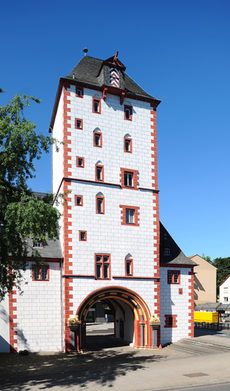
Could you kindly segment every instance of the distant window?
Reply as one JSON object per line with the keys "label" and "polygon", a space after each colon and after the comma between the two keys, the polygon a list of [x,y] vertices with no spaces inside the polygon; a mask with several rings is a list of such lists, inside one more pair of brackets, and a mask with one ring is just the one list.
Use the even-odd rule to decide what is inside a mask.
{"label": "distant window", "polygon": [[138,184],[139,178],[139,174],[137,170],[126,169],[124,168],[120,168],[120,173],[121,187],[123,188],[127,188],[135,190],[139,189],[138,188],[139,182]]}
{"label": "distant window", "polygon": [[125,105],[124,108],[124,119],[127,120],[132,121],[132,106]]}
{"label": "distant window", "polygon": [[171,252],[170,253],[170,248],[164,248],[164,256],[170,256]]}
{"label": "distant window", "polygon": [[96,147],[100,147],[101,149],[102,145],[102,133],[98,132],[94,132],[94,146]]}
{"label": "distant window", "polygon": [[224,297],[224,302],[228,302],[228,297]]}
{"label": "distant window", "polygon": [[101,100],[96,98],[93,98],[93,102],[92,105],[93,103],[93,107],[92,110],[93,108],[93,113],[96,113],[101,114]]}
{"label": "distant window", "polygon": [[129,224],[134,224],[135,222],[135,209],[128,209],[127,207],[126,212],[126,223]]}
{"label": "distant window", "polygon": [[124,140],[124,152],[131,153],[132,153],[132,139],[130,138],[125,137]]}
{"label": "distant window", "polygon": [[105,212],[105,203],[104,196],[96,196],[96,213],[99,214],[104,214]]}
{"label": "distant window", "polygon": [[180,284],[180,271],[176,270],[168,270],[168,284]]}
{"label": "distant window", "polygon": [[34,265],[33,266],[33,274],[32,272],[33,277],[33,281],[48,281],[49,279],[49,266],[45,265],[38,266]]}
{"label": "distant window", "polygon": [[177,327],[177,315],[165,315],[165,323],[164,327],[167,328],[172,328]]}
{"label": "distant window", "polygon": [[127,187],[133,187],[133,172],[124,172],[124,185]]}
{"label": "distant window", "polygon": [[84,158],[82,157],[77,157],[76,159],[76,163],[77,167],[82,168],[84,168]]}
{"label": "distant window", "polygon": [[83,98],[83,88],[81,87],[76,87],[76,96],[80,98]]}
{"label": "distant window", "polygon": [[127,259],[125,259],[125,275],[128,276],[133,276],[133,259],[129,258]]}
{"label": "distant window", "polygon": [[120,205],[121,211],[121,225],[139,226],[139,210],[140,208],[136,206],[131,207],[133,206]]}
{"label": "distant window", "polygon": [[75,128],[78,129],[83,130],[83,120],[81,119],[75,118]]}
{"label": "distant window", "polygon": [[98,181],[103,182],[104,180],[104,166],[100,165],[96,165],[95,168],[95,180]]}
{"label": "distant window", "polygon": [[43,243],[42,240],[38,240],[38,239],[34,241],[33,242],[33,247],[43,247]]}
{"label": "distant window", "polygon": [[75,198],[75,205],[78,206],[83,206],[83,196],[80,196],[76,195]]}
{"label": "distant window", "polygon": [[87,231],[79,231],[79,240],[82,241],[87,241]]}

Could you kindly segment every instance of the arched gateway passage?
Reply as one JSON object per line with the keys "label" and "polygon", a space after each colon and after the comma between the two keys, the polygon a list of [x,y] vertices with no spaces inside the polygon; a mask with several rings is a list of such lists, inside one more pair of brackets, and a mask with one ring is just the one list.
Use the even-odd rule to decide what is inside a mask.
{"label": "arched gateway passage", "polygon": [[99,289],[94,291],[85,298],[78,308],[76,314],[79,320],[79,324],[75,330],[75,344],[78,351],[87,348],[86,343],[86,320],[89,309],[98,302],[107,302],[110,306],[114,308],[115,332],[116,336],[123,339],[132,344],[133,347],[139,347],[146,348],[159,346],[159,325],[151,324],[151,313],[145,301],[135,292],[128,289],[117,286],[112,286]]}

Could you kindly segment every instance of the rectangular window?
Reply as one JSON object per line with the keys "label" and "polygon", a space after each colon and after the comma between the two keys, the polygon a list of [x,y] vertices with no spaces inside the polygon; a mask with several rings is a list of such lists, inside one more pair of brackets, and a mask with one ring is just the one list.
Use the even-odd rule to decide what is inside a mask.
{"label": "rectangular window", "polygon": [[228,302],[228,297],[224,297],[224,302]]}
{"label": "rectangular window", "polygon": [[33,281],[49,281],[49,266],[47,265],[43,265],[39,266],[33,265],[32,276]]}
{"label": "rectangular window", "polygon": [[87,231],[79,231],[79,241],[87,241]]}
{"label": "rectangular window", "polygon": [[43,247],[43,243],[42,240],[36,239],[38,240],[33,241],[33,247]]}
{"label": "rectangular window", "polygon": [[100,147],[101,149],[102,145],[102,133],[98,132],[94,132],[94,146],[96,147]]}
{"label": "rectangular window", "polygon": [[131,259],[126,259],[125,262],[125,275],[128,276],[133,276],[133,260]]}
{"label": "rectangular window", "polygon": [[124,119],[127,120],[132,121],[132,106],[124,105]]}
{"label": "rectangular window", "polygon": [[170,256],[170,252],[171,254],[170,249],[170,248],[164,248],[164,256]]}
{"label": "rectangular window", "polygon": [[124,183],[125,187],[133,187],[133,173],[131,172],[124,172]]}
{"label": "rectangular window", "polygon": [[76,87],[76,97],[83,98],[84,94],[83,93],[83,87]]}
{"label": "rectangular window", "polygon": [[75,206],[83,206],[83,196],[75,195]]}
{"label": "rectangular window", "polygon": [[168,284],[180,284],[180,271],[176,270],[168,270]]}
{"label": "rectangular window", "polygon": [[111,277],[111,273],[110,268],[111,270],[111,265],[110,254],[95,254],[95,278],[98,279],[110,279]]}
{"label": "rectangular window", "polygon": [[133,206],[120,205],[121,211],[121,223],[122,225],[126,225],[139,226],[139,207]]}
{"label": "rectangular window", "polygon": [[96,98],[93,98],[93,100],[92,105],[93,105],[92,109],[93,113],[96,113],[101,114],[101,100]]}
{"label": "rectangular window", "polygon": [[100,165],[96,165],[95,168],[95,180],[98,181],[103,182],[104,180],[104,166]]}
{"label": "rectangular window", "polygon": [[135,190],[138,190],[138,184],[139,186],[138,179],[138,170],[133,170],[124,168],[120,168],[120,175],[121,187],[123,188],[127,188]]}
{"label": "rectangular window", "polygon": [[105,212],[104,197],[100,196],[96,196],[96,213],[99,214],[104,214]]}
{"label": "rectangular window", "polygon": [[82,157],[76,157],[76,166],[80,168],[84,168],[84,158]]}
{"label": "rectangular window", "polygon": [[130,138],[124,138],[124,152],[131,153],[132,153],[132,139]]}
{"label": "rectangular window", "polygon": [[167,328],[176,328],[177,326],[177,315],[165,315],[165,323],[164,327]]}
{"label": "rectangular window", "polygon": [[83,130],[83,120],[81,119],[75,118],[75,128],[78,129]]}

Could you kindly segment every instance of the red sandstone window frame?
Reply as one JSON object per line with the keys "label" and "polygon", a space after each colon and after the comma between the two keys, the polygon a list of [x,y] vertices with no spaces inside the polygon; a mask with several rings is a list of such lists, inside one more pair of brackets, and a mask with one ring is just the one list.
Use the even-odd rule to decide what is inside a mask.
{"label": "red sandstone window frame", "polygon": [[[83,230],[79,230],[79,241],[85,241],[83,242],[87,241],[87,231]],[[83,234],[84,236],[85,237],[82,236]]]}
{"label": "red sandstone window frame", "polygon": [[[76,86],[76,94],[75,92],[76,97],[81,98],[85,97],[84,96],[84,91],[83,87]],[[78,91],[81,91],[80,95],[79,93],[78,95]]]}
{"label": "red sandstone window frame", "polygon": [[[124,137],[124,152],[127,153],[132,153],[132,138],[128,137]],[[128,143],[129,147],[127,150],[126,145],[127,141],[129,144]]]}
{"label": "red sandstone window frame", "polygon": [[[125,276],[128,277],[132,277],[133,275],[133,260],[132,258],[129,258],[125,259]],[[129,274],[128,272],[128,267],[130,270]]]}
{"label": "red sandstone window frame", "polygon": [[[120,205],[121,211],[121,225],[132,226],[139,226],[139,213],[140,207],[136,206]],[[133,222],[127,222],[127,218],[128,218],[127,214],[129,210],[135,211],[134,212],[133,219]]]}
{"label": "red sandstone window frame", "polygon": [[[75,206],[83,206],[83,196],[79,195],[75,195]],[[80,201],[80,203],[78,203],[78,198]]]}
{"label": "red sandstone window frame", "polygon": [[[83,119],[77,118],[75,118],[75,129],[82,130],[83,130]],[[80,122],[80,127],[76,126],[78,125],[78,122]]]}
{"label": "red sandstone window frame", "polygon": [[165,315],[165,323],[164,327],[167,328],[177,328],[177,315],[173,315],[171,314],[169,315]]}
{"label": "red sandstone window frame", "polygon": [[[121,187],[123,188],[135,190],[138,190],[138,184],[139,186],[138,178],[139,180],[138,174],[139,174],[138,170],[127,169],[125,168],[120,168],[120,179]],[[131,174],[132,176],[132,186],[127,186],[127,181],[126,176],[127,174]]]}
{"label": "red sandstone window frame", "polygon": [[[36,266],[38,265],[33,265],[32,268],[32,281],[41,281],[45,282],[49,281],[50,277],[49,269],[49,265],[44,265]],[[46,269],[46,273],[47,277],[48,278],[44,279],[43,280],[42,269]],[[38,270],[39,278],[36,278],[36,270]]]}
{"label": "red sandstone window frame", "polygon": [[[92,112],[97,114],[101,114],[101,99],[99,98],[92,98]],[[95,111],[95,107],[94,104],[97,100],[98,104],[98,111]]]}
{"label": "red sandstone window frame", "polygon": [[[96,164],[95,167],[95,181],[98,182],[104,182],[104,166],[100,164]],[[97,170],[98,168],[101,169],[101,179],[98,179],[98,174],[97,176],[98,171]]]}
{"label": "red sandstone window frame", "polygon": [[[111,278],[111,254],[106,254],[108,253],[102,254],[103,253],[98,253],[96,254],[95,255],[95,279],[100,280],[110,280]],[[105,271],[107,268],[108,277],[105,277]],[[100,276],[98,276],[98,272],[99,268],[98,267],[100,264]],[[107,258],[106,262],[105,259],[105,258]],[[100,257],[100,261],[99,259]]]}
{"label": "red sandstone window frame", "polygon": [[[76,167],[80,168],[84,168],[85,166],[85,161],[84,157],[77,156],[76,159]],[[82,165],[79,165],[79,159],[82,159]]]}
{"label": "red sandstone window frame", "polygon": [[[96,196],[96,214],[105,214],[105,197],[103,196]],[[102,200],[101,209],[102,210],[100,213],[99,209],[98,200]]]}
{"label": "red sandstone window frame", "polygon": [[181,275],[179,270],[168,270],[167,279],[169,285],[174,284],[179,285],[180,283],[180,275]]}
{"label": "red sandstone window frame", "polygon": [[[97,131],[94,131],[93,136],[93,143],[94,147],[101,148],[102,148],[102,133]],[[96,136],[99,136],[99,145],[97,145],[96,140]]]}
{"label": "red sandstone window frame", "polygon": [[[133,115],[133,109],[131,105],[124,105],[124,119],[128,121],[132,121]],[[127,114],[127,110],[131,111],[130,112],[129,118],[126,117],[128,117]]]}

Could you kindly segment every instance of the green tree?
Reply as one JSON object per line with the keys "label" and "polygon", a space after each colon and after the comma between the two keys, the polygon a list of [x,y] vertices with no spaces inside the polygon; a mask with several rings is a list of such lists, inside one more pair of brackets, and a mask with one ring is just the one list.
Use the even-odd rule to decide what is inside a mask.
{"label": "green tree", "polygon": [[213,263],[211,259],[209,256],[205,256],[205,254],[202,254],[202,258],[211,264],[213,264]]}
{"label": "green tree", "polygon": [[[31,101],[40,102],[37,99],[23,95],[17,95],[7,105],[0,107],[0,301],[11,289],[15,284],[20,290],[20,284],[22,277],[22,271],[26,269],[28,248],[28,237],[41,240],[58,238],[58,220],[60,216],[58,210],[52,206],[52,194],[43,199],[35,197],[27,185],[27,180],[35,176],[35,172],[34,161],[41,158],[42,152],[48,152],[51,144],[56,141],[49,136],[45,136],[41,134],[37,134],[35,124],[26,119],[24,115],[25,109],[29,106]],[[33,256],[38,259],[38,252]]]}
{"label": "green tree", "polygon": [[214,259],[213,264],[216,268],[217,266],[217,288],[223,280],[230,274],[230,257],[224,258],[219,257],[219,258]]}

